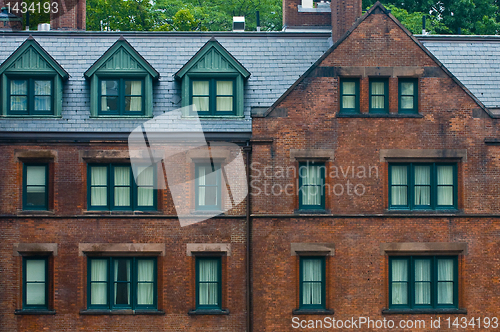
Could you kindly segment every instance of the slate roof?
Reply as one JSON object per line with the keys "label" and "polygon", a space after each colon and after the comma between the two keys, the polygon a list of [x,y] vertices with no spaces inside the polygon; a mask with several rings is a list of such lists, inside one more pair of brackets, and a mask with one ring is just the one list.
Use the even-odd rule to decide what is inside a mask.
{"label": "slate roof", "polygon": [[459,80],[488,108],[500,108],[500,36],[450,36],[429,35],[425,36],[417,36],[421,43],[452,72],[455,77]]}
{"label": "slate roof", "polygon": [[[329,47],[329,34],[293,33],[278,32],[270,33],[134,33],[47,32],[49,33],[33,33],[34,39],[69,73],[70,78],[64,85],[63,95],[62,118],[39,119],[33,118],[0,118],[0,131],[129,132],[148,119],[102,118],[90,118],[90,86],[83,74],[115,43],[122,34],[141,56],[149,62],[160,74],[160,79],[153,87],[153,116],[164,114],[181,107],[181,85],[172,76],[189,61],[213,35],[221,45],[237,59],[252,74],[245,84],[244,117],[232,120],[202,120],[204,132],[251,132],[251,108],[267,108],[287,90]],[[29,34],[23,33],[0,33],[0,63],[4,61],[28,38]],[[175,121],[175,127],[172,125],[174,118],[167,118],[163,123],[176,131],[189,131],[191,127],[190,120]]]}

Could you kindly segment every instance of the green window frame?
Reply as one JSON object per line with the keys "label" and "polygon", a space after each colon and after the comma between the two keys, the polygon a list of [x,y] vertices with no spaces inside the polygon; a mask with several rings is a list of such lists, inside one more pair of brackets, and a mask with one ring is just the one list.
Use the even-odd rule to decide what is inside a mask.
{"label": "green window frame", "polygon": [[7,93],[8,99],[7,103],[8,107],[7,114],[14,116],[47,116],[54,115],[54,75],[46,76],[41,76],[7,75]]}
{"label": "green window frame", "polygon": [[391,163],[389,166],[388,178],[389,182],[389,209],[400,210],[457,210],[458,192],[457,163]]}
{"label": "green window frame", "polygon": [[196,310],[222,310],[222,257],[220,256],[215,257],[211,256],[197,256],[195,266],[196,264],[195,271],[196,277],[195,281],[196,287]]}
{"label": "green window frame", "polygon": [[[49,185],[48,187],[49,177],[48,164],[42,163],[25,163],[23,166],[23,210],[48,210],[48,199]],[[44,178],[40,179],[42,173]]]}
{"label": "green window frame", "polygon": [[[221,165],[216,163],[197,163],[195,166],[195,210],[221,210]],[[207,176],[207,171],[209,171],[211,175]]]}
{"label": "green window frame", "polygon": [[389,257],[389,309],[408,309],[412,310],[423,309],[458,308],[458,256],[393,256]]}
{"label": "green window frame", "polygon": [[360,87],[359,89],[360,80],[357,78],[340,78],[340,113],[360,113]]}
{"label": "green window frame", "polygon": [[[106,77],[99,77],[98,98],[98,115],[104,115],[127,116],[145,116],[145,84],[144,79],[130,77],[126,78]],[[103,110],[104,104],[108,109],[110,106],[115,109]],[[137,91],[137,83],[140,83],[140,91]],[[140,106],[140,110],[134,110],[131,108],[136,108]]]}
{"label": "green window frame", "polygon": [[[130,211],[134,210],[147,211],[153,211],[157,209],[157,191],[154,186],[157,181],[155,166],[144,166],[138,171],[139,175],[137,179],[139,183],[134,180],[134,175],[130,164],[88,164],[87,179],[87,200],[88,210],[117,210]],[[142,177],[144,169],[151,167],[152,178]],[[97,169],[100,169],[99,173]]]}
{"label": "green window frame", "polygon": [[398,97],[399,113],[404,114],[418,114],[418,79],[414,78],[408,78],[404,79],[398,79]]}
{"label": "green window frame", "polygon": [[[236,78],[229,78],[219,77],[217,78],[208,78],[204,79],[200,78],[194,78],[190,80],[190,105],[197,105],[197,110],[197,114],[201,116],[219,116],[217,115],[225,116],[229,115],[232,116],[236,115]],[[223,89],[223,85],[218,83],[227,83],[231,82],[231,92],[224,93]],[[201,92],[199,86],[197,89],[195,86],[201,83],[206,83],[208,89]],[[218,110],[225,104],[230,105],[231,109],[229,110]],[[190,115],[194,115],[196,114],[193,109]],[[207,105],[203,107],[198,105]],[[202,109],[208,107],[206,110]]]}
{"label": "green window frame", "polygon": [[311,210],[321,210],[325,209],[325,164],[316,162],[299,162],[299,209]]}
{"label": "green window frame", "polygon": [[326,256],[299,256],[300,261],[299,263],[300,267],[299,276],[300,280],[299,291],[299,309],[326,309],[326,275],[325,271],[326,261]]}
{"label": "green window frame", "polygon": [[23,283],[22,288],[23,294],[22,298],[23,306],[23,310],[35,309],[36,310],[48,310],[49,288],[49,278],[48,257],[43,257],[31,256],[29,257],[23,257]]}
{"label": "green window frame", "polygon": [[369,113],[380,114],[384,114],[389,113],[389,80],[386,78],[373,78],[369,80]]}
{"label": "green window frame", "polygon": [[134,310],[149,309],[157,309],[157,257],[89,257],[87,261],[87,309],[107,309],[111,310],[130,309]]}

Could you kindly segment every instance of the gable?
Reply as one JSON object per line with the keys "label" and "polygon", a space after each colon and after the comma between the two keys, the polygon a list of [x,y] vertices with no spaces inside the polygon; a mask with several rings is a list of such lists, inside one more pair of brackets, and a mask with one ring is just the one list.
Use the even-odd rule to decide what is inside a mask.
{"label": "gable", "polygon": [[211,38],[181,69],[175,74],[175,78],[180,79],[189,72],[206,73],[213,73],[217,72],[228,73],[238,73],[245,79],[249,77],[250,73],[214,38]]}
{"label": "gable", "polygon": [[0,74],[8,73],[35,72],[47,74],[50,73],[56,73],[66,80],[70,76],[34,39],[34,38],[30,36],[8,59],[6,59],[0,67]]}
{"label": "gable", "polygon": [[120,72],[125,73],[147,73],[154,79],[159,79],[159,74],[135,49],[121,36],[84,74],[85,78],[89,78],[96,73],[100,73],[107,72],[116,73]]}
{"label": "gable", "polygon": [[308,77],[336,77],[341,76],[374,77],[378,76],[389,77],[407,76],[412,77],[444,77],[449,77],[482,109],[489,114],[492,115],[479,100],[392,15],[379,1],[369,10],[321,57],[267,110],[263,116],[267,116],[276,109],[284,99],[293,91]]}

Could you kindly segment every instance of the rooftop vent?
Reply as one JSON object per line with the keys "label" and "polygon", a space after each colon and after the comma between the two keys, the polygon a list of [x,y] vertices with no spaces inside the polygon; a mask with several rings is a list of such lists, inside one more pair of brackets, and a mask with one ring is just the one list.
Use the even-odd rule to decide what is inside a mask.
{"label": "rooftop vent", "polygon": [[245,30],[245,17],[243,16],[237,16],[233,17],[233,31],[237,32],[241,32]]}
{"label": "rooftop vent", "polygon": [[38,24],[38,31],[50,31],[50,24],[46,23],[42,23]]}

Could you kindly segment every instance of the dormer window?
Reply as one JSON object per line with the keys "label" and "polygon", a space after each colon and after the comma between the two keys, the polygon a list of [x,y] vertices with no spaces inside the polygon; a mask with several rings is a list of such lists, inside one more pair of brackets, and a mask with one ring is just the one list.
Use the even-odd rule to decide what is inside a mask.
{"label": "dormer window", "polygon": [[182,107],[192,106],[183,116],[194,116],[207,117],[227,116],[243,117],[243,89],[244,81],[251,75],[238,61],[213,38],[177,73],[175,77],[182,82]]}
{"label": "dormer window", "polygon": [[90,108],[92,117],[152,117],[152,88],[153,80],[159,79],[159,73],[143,58],[136,51],[122,36],[92,67],[87,70],[85,77],[90,80],[91,90],[91,99]]}

